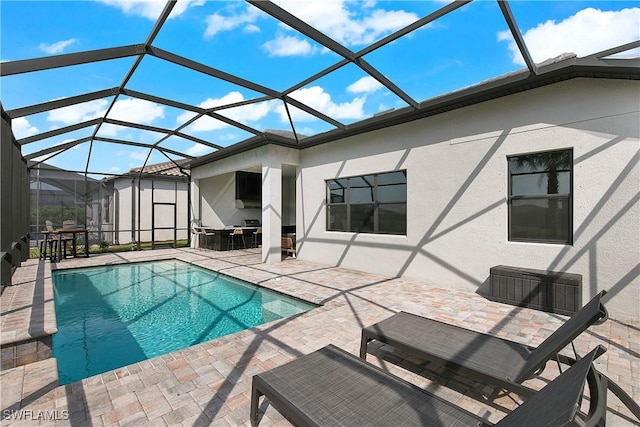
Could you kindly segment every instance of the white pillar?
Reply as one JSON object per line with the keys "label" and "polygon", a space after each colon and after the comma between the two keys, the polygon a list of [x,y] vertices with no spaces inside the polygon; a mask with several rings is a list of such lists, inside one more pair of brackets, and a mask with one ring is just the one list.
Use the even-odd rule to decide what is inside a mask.
{"label": "white pillar", "polygon": [[[199,180],[197,179],[191,180],[190,189],[191,204],[189,208],[189,220],[190,228],[192,225],[192,221],[196,219],[201,220],[201,202],[199,186]],[[191,243],[190,247],[195,249],[198,242],[198,237],[191,234]],[[191,230],[188,231],[191,233]]]}
{"label": "white pillar", "polygon": [[276,156],[271,151],[262,165],[262,262],[267,263],[277,263],[281,262],[282,200],[282,171],[281,160]]}

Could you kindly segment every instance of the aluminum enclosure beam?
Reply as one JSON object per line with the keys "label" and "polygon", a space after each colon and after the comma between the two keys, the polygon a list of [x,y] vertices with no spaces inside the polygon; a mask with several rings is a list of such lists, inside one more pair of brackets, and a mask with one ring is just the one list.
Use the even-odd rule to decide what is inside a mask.
{"label": "aluminum enclosure beam", "polygon": [[23,117],[29,115],[36,114],[56,109],[104,98],[113,96],[117,94],[118,88],[110,88],[112,89],[107,89],[75,96],[60,99],[24,107],[14,109],[7,112],[11,118]]}
{"label": "aluminum enclosure beam", "polygon": [[38,58],[3,62],[0,68],[0,76],[7,76],[38,71],[102,61],[145,54],[145,45],[141,44],[125,46],[94,50],[74,53],[50,56]]}
{"label": "aluminum enclosure beam", "polygon": [[524,60],[527,67],[531,73],[537,74],[537,67],[532,58],[522,35],[518,27],[510,7],[506,1],[502,0],[498,0],[498,4],[504,17],[516,44]]}
{"label": "aluminum enclosure beam", "polygon": [[418,103],[373,67],[362,60],[356,62],[356,56],[353,52],[290,13],[269,1],[246,0],[251,4],[259,9],[291,27],[325,47],[333,51],[358,66],[373,77],[408,104],[417,109]]}
{"label": "aluminum enclosure beam", "polygon": [[31,160],[45,155],[59,151],[65,151],[76,146],[80,144],[91,140],[91,137],[84,137],[84,138],[54,146],[23,156],[28,160]]}
{"label": "aluminum enclosure beam", "polygon": [[78,123],[38,134],[23,138],[17,141],[21,145],[30,143],[55,136],[70,132],[81,129],[86,127],[93,126],[97,125],[103,121],[102,117]]}
{"label": "aluminum enclosure beam", "polygon": [[170,135],[174,135],[186,139],[208,146],[212,148],[220,149],[224,148],[216,144],[213,144],[207,141],[185,134],[169,129],[153,126],[119,120],[106,118],[102,121],[106,123],[126,127],[130,127],[148,131]]}

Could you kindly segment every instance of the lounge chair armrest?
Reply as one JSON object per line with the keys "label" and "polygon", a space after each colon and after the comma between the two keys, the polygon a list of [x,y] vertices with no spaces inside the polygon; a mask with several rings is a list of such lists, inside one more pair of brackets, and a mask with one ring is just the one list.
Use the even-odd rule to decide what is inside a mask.
{"label": "lounge chair armrest", "polygon": [[[557,354],[556,358],[558,362],[566,365],[571,366],[576,363],[579,358],[577,359],[571,356],[561,354]],[[594,349],[595,351],[594,360],[598,359],[601,356],[608,350],[603,345],[599,345]]]}
{"label": "lounge chair armrest", "polygon": [[[595,325],[599,325],[604,323],[609,319],[609,315],[608,311],[602,302],[600,305],[600,310],[602,314],[602,317],[598,320],[593,323]],[[606,291],[603,291],[603,296],[605,292]]]}
{"label": "lounge chair armrest", "polygon": [[607,394],[607,378],[600,375],[593,365],[592,366],[587,376],[587,382],[589,389],[590,401],[589,410],[584,426],[587,427],[606,426]]}
{"label": "lounge chair armrest", "polygon": [[[594,350],[548,384],[520,406],[510,413],[497,423],[495,427],[518,427],[533,423],[539,425],[559,425],[576,424],[591,427],[598,425],[603,421],[606,413],[606,393],[603,393],[602,383],[592,363],[596,350]],[[582,419],[583,414],[578,412],[584,391],[585,382],[589,383],[590,403],[589,413]]]}
{"label": "lounge chair armrest", "polygon": [[604,387],[612,392],[625,406],[636,418],[640,423],[640,405],[625,391],[616,383],[603,374],[598,371],[597,372],[602,382]]}

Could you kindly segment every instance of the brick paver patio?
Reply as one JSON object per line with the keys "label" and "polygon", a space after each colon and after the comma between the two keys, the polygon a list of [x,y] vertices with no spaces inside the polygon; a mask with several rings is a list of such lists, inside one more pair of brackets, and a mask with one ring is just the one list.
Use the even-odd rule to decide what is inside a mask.
{"label": "brick paver patio", "polygon": [[[69,268],[156,259],[176,258],[320,304],[319,308],[295,317],[280,320],[105,373],[65,386],[58,386],[55,359],[47,359],[0,371],[3,425],[68,425],[75,426],[132,425],[236,426],[249,424],[250,389],[252,376],[331,343],[358,355],[361,328],[403,310],[536,346],[566,319],[562,316],[491,302],[472,292],[447,289],[425,282],[385,277],[291,259],[279,264],[261,264],[258,249],[224,252],[167,249],[162,250],[99,255],[84,259],[63,260],[52,268]],[[50,332],[55,329],[49,261],[28,260],[17,270],[12,287],[6,289],[1,298],[3,344],[33,331]],[[368,360],[493,422],[515,407],[517,399],[510,394],[490,402],[482,400],[486,387],[459,378],[447,379],[435,374],[423,363],[373,342]],[[581,355],[599,343],[609,350],[596,361],[597,368],[614,380],[636,400],[640,400],[640,327],[609,320],[605,324],[592,327],[576,340],[576,348]],[[609,393],[607,425],[634,425],[633,416]],[[261,426],[290,425],[274,408],[263,401]],[[557,373],[556,364],[550,363],[541,378],[528,382],[533,387],[540,387]]]}

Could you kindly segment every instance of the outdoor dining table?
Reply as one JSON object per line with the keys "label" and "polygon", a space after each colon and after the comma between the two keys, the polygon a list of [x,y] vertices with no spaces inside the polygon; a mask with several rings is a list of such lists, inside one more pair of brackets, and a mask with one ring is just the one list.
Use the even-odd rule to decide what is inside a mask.
{"label": "outdoor dining table", "polygon": [[88,232],[89,232],[88,228],[64,228],[62,229],[58,229],[46,232],[49,234],[57,236],[57,260],[61,260],[63,255],[62,239],[65,234],[72,234],[73,255],[74,257],[78,257],[77,249],[77,235],[81,233],[84,234],[84,257],[89,257]]}

